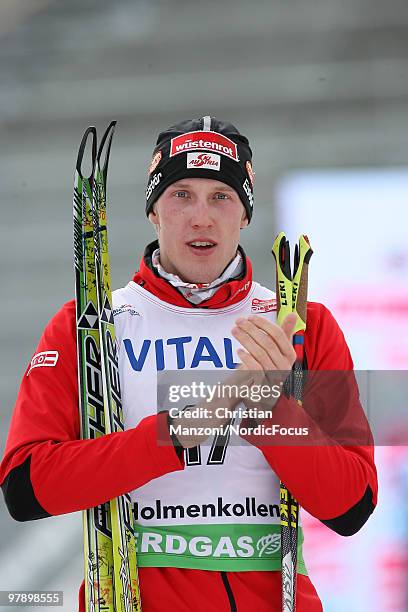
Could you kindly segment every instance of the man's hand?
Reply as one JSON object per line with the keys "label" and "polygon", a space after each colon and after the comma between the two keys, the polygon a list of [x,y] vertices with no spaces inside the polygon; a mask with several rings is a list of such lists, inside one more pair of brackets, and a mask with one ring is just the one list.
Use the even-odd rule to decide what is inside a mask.
{"label": "man's hand", "polygon": [[246,318],[240,318],[236,320],[236,325],[232,330],[232,335],[239,341],[243,348],[239,348],[237,352],[242,362],[240,368],[252,371],[262,370],[264,372],[275,370],[282,371],[290,371],[296,359],[296,354],[292,344],[292,338],[297,317],[295,313],[290,313],[285,318],[281,326],[274,323],[259,315],[253,315]]}
{"label": "man's hand", "polygon": [[[278,385],[282,390],[285,381],[289,374],[296,359],[296,355],[292,342],[294,329],[297,317],[295,313],[290,313],[285,318],[281,326],[270,321],[258,315],[237,319],[236,326],[232,330],[232,334],[241,344],[245,348],[239,348],[237,352],[242,362],[238,368],[242,371],[251,372],[253,384],[261,385],[268,384],[271,388]],[[271,398],[255,403],[250,400],[242,400],[246,407],[253,410],[270,410],[276,404],[277,398]]]}
{"label": "man's hand", "polygon": [[[185,448],[190,448],[204,443],[210,437],[211,433],[195,433],[197,428],[213,429],[222,427],[231,419],[230,414],[241,400],[239,392],[242,387],[250,387],[254,382],[254,378],[253,373],[240,367],[229,373],[227,377],[222,379],[222,384],[227,389],[231,389],[231,394],[221,394],[220,398],[215,392],[212,401],[203,401],[195,406],[190,407],[200,409],[206,412],[197,412],[197,414],[206,416],[191,418],[188,414],[190,409],[180,412],[177,416],[173,416],[170,421],[173,427],[177,428],[179,426],[188,433],[177,433],[177,438],[180,444]],[[223,416],[219,416],[216,411],[221,407]]]}
{"label": "man's hand", "polygon": [[[291,369],[296,357],[292,344],[293,331],[296,320],[296,314],[289,314],[283,322],[282,327],[267,320],[260,316],[251,316],[246,319],[238,319],[232,333],[245,349],[238,349],[238,353],[242,363],[223,381],[225,385],[236,385],[239,389],[243,386],[251,386],[255,384],[262,384],[266,380],[269,385],[282,383]],[[207,416],[203,418],[190,419],[183,413],[171,419],[173,425],[189,428],[200,427],[208,427],[213,428],[223,426],[228,421],[230,417],[221,418],[216,416],[216,408],[221,407],[231,410],[241,401],[248,407],[256,408],[261,406],[245,399],[241,400],[239,395],[235,397],[221,398],[216,397],[210,402],[201,405],[207,410]],[[185,448],[190,448],[203,443],[211,434],[194,434],[177,434],[180,444]],[[270,371],[278,371],[278,379],[271,381]],[[269,408],[272,400],[267,400]]]}

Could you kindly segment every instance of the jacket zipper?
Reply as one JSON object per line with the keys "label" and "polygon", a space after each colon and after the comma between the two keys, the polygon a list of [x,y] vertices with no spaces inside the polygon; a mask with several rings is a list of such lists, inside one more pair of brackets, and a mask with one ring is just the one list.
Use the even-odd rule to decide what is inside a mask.
{"label": "jacket zipper", "polygon": [[223,583],[227,593],[230,605],[231,611],[232,612],[237,612],[237,607],[231,587],[229,582],[228,577],[226,572],[220,571],[222,572],[220,572]]}

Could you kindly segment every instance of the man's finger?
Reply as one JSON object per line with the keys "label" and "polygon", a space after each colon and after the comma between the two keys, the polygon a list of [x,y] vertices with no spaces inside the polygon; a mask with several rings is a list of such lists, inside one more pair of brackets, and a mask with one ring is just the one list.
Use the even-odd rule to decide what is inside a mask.
{"label": "man's finger", "polygon": [[[286,329],[279,325],[270,321],[264,317],[259,315],[252,315],[248,317],[248,321],[263,331],[272,338],[283,357],[286,358],[292,359],[294,353],[292,343],[292,334],[287,332]],[[277,369],[286,369],[286,365],[277,365]],[[261,340],[260,345],[264,346],[265,342]]]}
{"label": "man's finger", "polygon": [[281,327],[288,339],[291,341],[294,333],[295,325],[297,320],[297,316],[296,313],[289,313],[285,318],[282,323]]}

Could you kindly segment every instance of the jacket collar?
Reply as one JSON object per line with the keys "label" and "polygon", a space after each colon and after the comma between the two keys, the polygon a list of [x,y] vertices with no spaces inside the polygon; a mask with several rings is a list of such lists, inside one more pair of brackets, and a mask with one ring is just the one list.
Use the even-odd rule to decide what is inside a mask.
{"label": "jacket collar", "polygon": [[133,281],[157,297],[173,305],[190,308],[222,308],[236,303],[244,299],[249,292],[252,282],[252,265],[241,246],[237,246],[243,258],[244,265],[242,274],[238,278],[228,281],[219,288],[212,297],[204,301],[197,305],[191,303],[174,287],[165,279],[160,276],[152,264],[152,254],[159,246],[157,239],[145,248],[144,254],[141,260],[139,269],[133,277]]}

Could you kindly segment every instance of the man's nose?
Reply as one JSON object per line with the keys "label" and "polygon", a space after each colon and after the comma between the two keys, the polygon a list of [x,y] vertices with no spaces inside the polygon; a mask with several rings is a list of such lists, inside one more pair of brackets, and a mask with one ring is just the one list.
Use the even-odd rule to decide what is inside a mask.
{"label": "man's nose", "polygon": [[191,221],[192,226],[203,226],[210,227],[213,223],[211,209],[210,205],[205,198],[197,198],[192,208]]}

